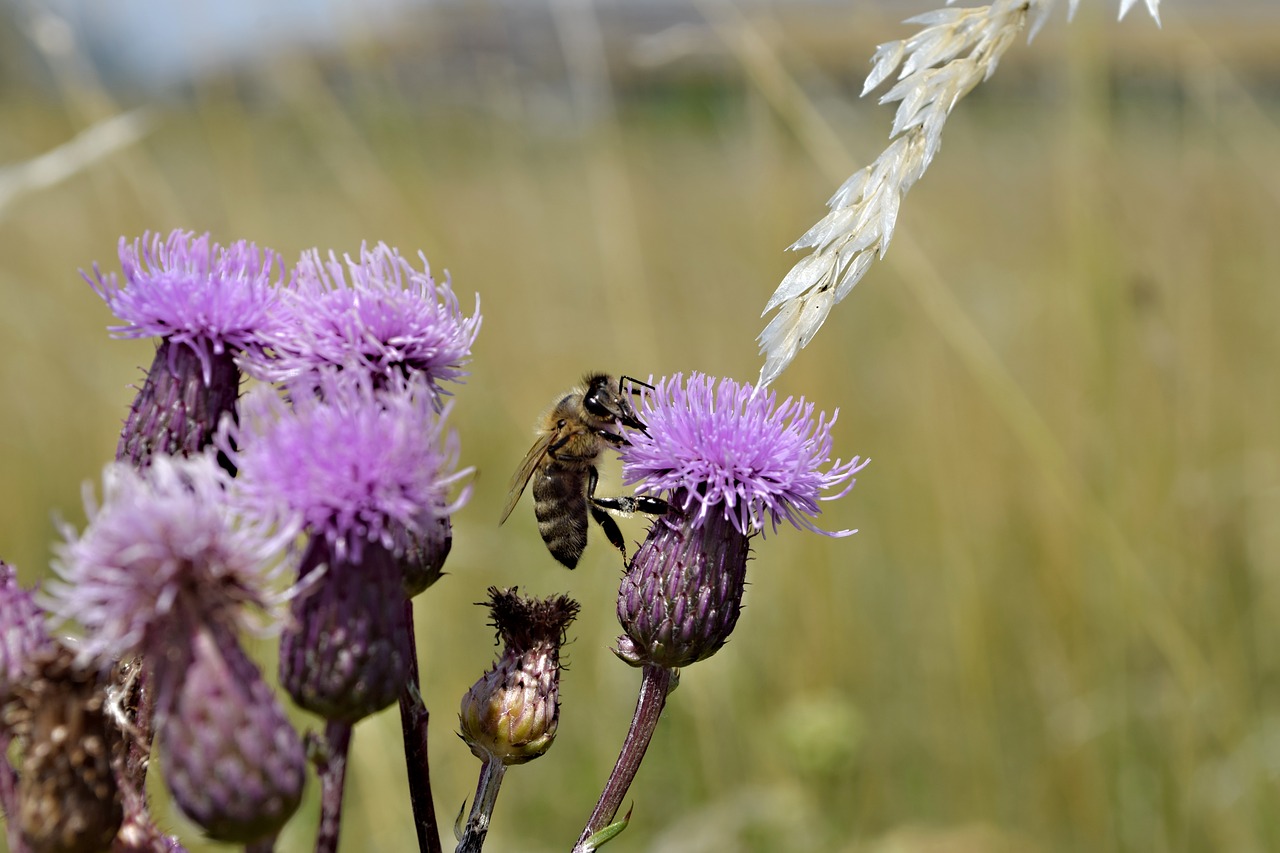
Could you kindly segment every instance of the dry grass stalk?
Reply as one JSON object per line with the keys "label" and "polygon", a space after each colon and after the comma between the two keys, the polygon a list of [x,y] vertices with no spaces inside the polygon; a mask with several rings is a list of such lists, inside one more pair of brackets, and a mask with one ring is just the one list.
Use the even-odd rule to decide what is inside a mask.
{"label": "dry grass stalk", "polygon": [[[758,338],[765,360],[759,380],[764,385],[776,378],[820,329],[834,304],[842,300],[888,247],[903,196],[925,173],[940,147],[943,126],[959,100],[991,76],[1014,39],[1030,22],[1029,41],[1044,23],[1057,0],[996,0],[992,5],[972,8],[946,8],[907,19],[923,28],[912,37],[879,45],[863,89],[864,96],[898,71],[896,84],[880,98],[880,103],[899,103],[890,136],[892,141],[873,163],[852,175],[828,201],[829,212],[789,248],[814,250],[788,271],[762,312],[779,309]],[[1158,22],[1158,0],[1144,0],[1152,16]],[[1121,18],[1137,0],[1121,0]],[[1074,14],[1078,0],[1069,0],[1069,14]]]}

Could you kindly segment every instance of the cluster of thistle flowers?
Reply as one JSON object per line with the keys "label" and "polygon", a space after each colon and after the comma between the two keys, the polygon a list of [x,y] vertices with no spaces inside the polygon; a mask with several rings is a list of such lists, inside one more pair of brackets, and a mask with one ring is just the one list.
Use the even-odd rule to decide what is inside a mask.
{"label": "cluster of thistle flowers", "polygon": [[[101,505],[89,500],[86,530],[67,529],[54,566],[58,578],[37,597],[18,587],[9,571],[0,580],[5,743],[15,736],[22,746],[20,765],[0,767],[0,802],[9,818],[10,850],[176,849],[179,843],[156,830],[146,813],[144,785],[154,737],[172,800],[213,839],[247,843],[272,838],[301,801],[307,752],[274,693],[240,644],[241,634],[281,631],[280,680],[296,703],[328,720],[327,766],[338,768],[336,799],[328,816],[335,845],[343,768],[351,724],[397,701],[415,676],[408,601],[437,579],[451,543],[450,516],[469,496],[443,382],[459,380],[480,326],[479,312],[465,317],[450,287],[385,245],[362,249],[358,259],[308,252],[288,274],[276,254],[242,241],[223,249],[205,236],[176,232],[119,245],[125,283],[96,269],[88,282],[121,320],[117,336],[159,338],[155,359],[126,419],[116,459],[104,472]],[[238,395],[242,371],[261,381],[243,399]],[[56,641],[50,627],[75,625],[78,637]]]}
{"label": "cluster of thistle flowers", "polygon": [[[150,822],[143,790],[154,736],[172,799],[211,839],[267,844],[300,803],[308,752],[318,764],[322,787],[317,850],[336,850],[346,760],[353,724],[399,700],[420,846],[439,850],[426,765],[425,711],[418,688],[410,599],[435,583],[452,543],[450,516],[469,497],[443,382],[459,380],[479,327],[479,313],[465,317],[451,290],[383,244],[344,260],[309,251],[286,276],[278,258],[245,242],[223,249],[205,238],[177,232],[120,245],[125,284],[96,270],[89,283],[123,321],[117,335],[159,337],[155,360],[135,401],[85,531],[67,530],[55,566],[58,578],[37,597],[18,587],[7,568],[0,577],[0,702],[6,709],[0,735],[21,741],[20,767],[0,762],[0,802],[9,817],[11,850],[181,849]],[[595,849],[620,829],[612,820],[645,751],[677,670],[709,657],[725,644],[739,617],[751,539],[786,522],[814,532],[819,500],[844,495],[865,461],[831,462],[833,418],[814,416],[814,405],[745,384],[695,374],[660,380],[639,401],[646,430],[630,432],[622,451],[625,480],[669,504],[628,566],[619,591],[617,655],[644,672],[632,731],[576,849]],[[559,650],[579,605],[564,596],[534,599],[491,588],[489,605],[504,652],[462,700],[460,733],[483,764],[471,817],[458,832],[459,851],[481,849],[505,768],[545,754],[559,726]],[[280,682],[294,702],[327,722],[308,750],[238,638],[280,630]],[[49,624],[78,625],[75,640],[54,640]],[[261,383],[240,399],[241,370]]]}

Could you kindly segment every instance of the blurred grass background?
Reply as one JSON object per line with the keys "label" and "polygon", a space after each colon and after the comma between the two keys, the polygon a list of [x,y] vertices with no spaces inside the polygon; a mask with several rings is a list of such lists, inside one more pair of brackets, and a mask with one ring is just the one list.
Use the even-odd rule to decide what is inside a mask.
{"label": "blurred grass background", "polygon": [[[846,541],[783,532],[758,543],[744,617],[726,650],[685,673],[632,793],[635,820],[610,851],[1262,851],[1280,849],[1280,489],[1280,297],[1279,20],[1264,3],[1217,12],[1164,3],[1162,31],[1138,11],[1116,25],[1111,4],[1086,3],[1071,26],[1058,17],[955,112],[937,163],[906,200],[894,245],[776,385],[840,411],[836,451],[874,458],[849,498],[827,506],[824,526],[862,528]],[[557,2],[423,6],[391,33],[368,31],[312,51],[282,45],[267,58],[172,84],[112,78],[60,28],[15,4],[0,29],[0,164],[26,162],[123,109],[147,108],[146,137],[52,185],[11,191],[0,203],[0,386],[7,404],[0,439],[0,552],[29,583],[46,571],[57,516],[82,524],[81,483],[97,479],[153,345],[109,340],[111,318],[77,273],[95,263],[117,270],[116,239],[180,227],[274,247],[291,260],[308,247],[354,252],[365,239],[425,253],[467,304],[480,292],[485,324],[454,414],[478,488],[456,522],[449,576],[416,604],[439,814],[446,827],[473,790],[478,764],[453,734],[457,700],[495,654],[480,602],[489,584],[572,594],[584,604],[569,650],[560,735],[549,755],[508,775],[490,834],[490,850],[566,850],[585,820],[625,733],[639,676],[611,656],[618,559],[595,538],[579,570],[569,575],[544,552],[527,501],[502,529],[495,519],[538,412],[589,368],[641,375],[697,370],[754,380],[759,309],[795,258],[781,250],[819,218],[834,187],[883,148],[891,112],[856,97],[874,44],[910,33],[895,21],[933,4],[827,4],[626,6]],[[343,826],[345,850],[411,850],[414,840],[394,709],[357,727]],[[314,782],[280,849],[310,849],[318,794]],[[180,815],[161,820],[193,842]]]}

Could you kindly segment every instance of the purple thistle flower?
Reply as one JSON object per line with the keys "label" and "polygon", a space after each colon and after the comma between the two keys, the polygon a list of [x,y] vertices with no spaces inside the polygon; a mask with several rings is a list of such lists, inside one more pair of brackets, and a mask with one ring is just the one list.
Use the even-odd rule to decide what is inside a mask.
{"label": "purple thistle flower", "polygon": [[115,275],[103,275],[95,265],[93,277],[84,277],[124,324],[110,328],[116,336],[133,338],[155,336],[161,339],[146,380],[133,403],[121,435],[116,457],[143,468],[154,455],[193,455],[209,443],[223,413],[234,412],[241,374],[234,360],[239,353],[259,350],[279,293],[278,283],[281,267],[276,256],[242,240],[225,249],[209,238],[175,230],[166,240],[151,232],[131,245],[121,238],[118,252],[127,286],[120,286]]}
{"label": "purple thistle flower", "polygon": [[[391,378],[381,390],[368,374],[330,369],[302,378],[291,387],[292,406],[267,387],[245,397],[241,421],[221,442],[241,471],[236,481],[237,499],[252,512],[299,518],[311,537],[300,570],[303,587],[292,603],[293,617],[281,640],[281,679],[297,703],[329,719],[354,722],[396,700],[408,677],[405,575],[396,559],[436,535],[440,518],[454,512],[469,498],[469,485],[450,501],[449,490],[471,470],[455,471],[459,452],[456,434],[444,427],[450,408],[435,412],[435,396],[426,377]],[[310,573],[323,566],[326,572],[315,580]],[[240,450],[229,450],[232,437]]]}
{"label": "purple thistle flower", "polygon": [[475,314],[464,318],[447,276],[443,285],[436,282],[423,255],[421,272],[396,250],[380,242],[371,249],[362,245],[358,262],[345,254],[341,260],[331,251],[326,261],[316,249],[303,254],[295,270],[296,289],[289,292],[282,304],[280,321],[273,331],[270,353],[245,365],[257,377],[275,381],[290,380],[328,365],[367,373],[381,382],[394,377],[424,373],[436,395],[443,393],[440,382],[461,380],[481,321],[478,295]]}
{"label": "purple thistle flower", "polygon": [[[281,291],[277,287],[281,267],[278,257],[269,250],[261,252],[254,244],[241,240],[226,248],[211,242],[210,236],[175,230],[165,240],[150,231],[131,245],[122,237],[119,242],[119,256],[127,286],[119,286],[115,275],[103,275],[95,264],[93,276],[84,278],[124,324],[110,328],[116,336],[127,338],[157,337],[189,347],[200,359],[205,385],[211,383],[212,357],[231,351],[256,349],[269,322],[272,308]],[[169,359],[176,358],[177,347],[169,351]]]}
{"label": "purple thistle flower", "polygon": [[[664,493],[668,512],[652,522],[646,538],[628,564],[619,589],[616,612],[623,630],[614,653],[643,672],[636,709],[619,758],[574,850],[593,850],[617,832],[611,825],[645,755],[678,670],[710,657],[726,644],[740,617],[752,536],[785,520],[798,528],[823,533],[813,523],[823,492],[847,483],[833,498],[847,493],[864,461],[830,463],[832,419],[822,414],[814,421],[812,404],[788,398],[778,406],[775,393],[725,379],[716,384],[710,377],[695,372],[685,382],[680,375],[662,380],[643,397],[638,415],[645,426],[628,432],[620,452],[626,483],[639,485],[640,492]],[[844,536],[855,531],[845,530],[825,535]]]}
{"label": "purple thistle flower", "polygon": [[50,611],[62,619],[77,622],[84,630],[82,657],[117,661],[138,654],[151,661],[166,661],[176,641],[180,647],[196,622],[223,625],[232,629],[246,628],[245,604],[264,609],[271,603],[277,556],[296,534],[296,529],[285,524],[275,530],[233,511],[227,499],[230,480],[208,453],[188,459],[156,457],[145,473],[116,462],[104,469],[102,506],[85,495],[89,522],[82,535],[65,526],[65,542],[58,547],[54,567],[59,579],[50,583],[47,598]]}
{"label": "purple thistle flower", "polygon": [[435,412],[435,397],[424,379],[395,379],[381,392],[367,375],[328,369],[291,389],[292,407],[270,388],[260,386],[242,400],[240,425],[232,425],[218,443],[239,469],[235,490],[239,503],[259,517],[297,517],[311,534],[325,537],[337,558],[358,563],[365,542],[377,542],[396,554],[406,547],[404,531],[425,535],[439,516],[457,511],[470,495],[466,485],[452,502],[447,495],[452,486],[471,473],[471,469],[455,471],[459,453],[457,435],[443,426],[449,411]]}
{"label": "purple thistle flower", "polygon": [[[296,527],[249,520],[232,509],[228,495],[230,480],[210,453],[186,459],[157,456],[145,472],[117,462],[105,471],[102,506],[86,501],[90,523],[78,538],[69,528],[54,565],[60,579],[49,586],[50,611],[84,628],[80,659],[120,660],[138,657],[154,685],[154,706],[171,789],[185,811],[215,837],[246,841],[277,830],[290,815],[300,797],[305,760],[302,746],[265,683],[235,642],[235,630],[248,627],[246,605],[265,610],[278,598],[269,590],[279,567],[277,557],[296,536]],[[188,778],[192,767],[217,769],[193,791]]]}
{"label": "purple thistle flower", "polygon": [[[655,521],[629,566],[619,590],[618,615],[625,632],[616,651],[627,663],[675,669],[709,657],[725,644],[739,617],[751,536],[784,520],[801,529],[824,533],[813,524],[822,492],[846,484],[833,498],[846,494],[866,461],[835,462],[825,471],[820,469],[830,460],[832,419],[823,414],[814,421],[812,404],[790,398],[777,405],[775,393],[725,379],[716,384],[710,377],[695,373],[685,383],[680,375],[659,381],[644,397],[639,414],[647,429],[628,433],[630,444],[621,448],[625,480],[646,492],[666,492],[670,511]],[[855,531],[845,530],[826,535],[843,536]]]}
{"label": "purple thistle flower", "polygon": [[[869,462],[856,456],[845,464],[838,459],[824,471],[820,468],[830,460],[832,445],[831,429],[839,412],[828,418],[824,412],[813,421],[814,404],[789,397],[777,405],[775,392],[723,379],[717,385],[710,376],[693,372],[685,383],[681,374],[659,380],[653,390],[644,392],[640,413],[648,431],[628,433],[629,446],[621,447],[624,479],[644,493],[679,492],[678,506],[687,513],[697,505],[694,523],[700,526],[713,512],[719,512],[743,535],[764,530],[766,517],[775,531],[783,519],[800,529],[836,536],[851,535],[856,530],[821,531],[810,518],[820,513],[818,501],[843,497],[854,484],[854,475]],[[834,496],[820,493],[848,483]]]}

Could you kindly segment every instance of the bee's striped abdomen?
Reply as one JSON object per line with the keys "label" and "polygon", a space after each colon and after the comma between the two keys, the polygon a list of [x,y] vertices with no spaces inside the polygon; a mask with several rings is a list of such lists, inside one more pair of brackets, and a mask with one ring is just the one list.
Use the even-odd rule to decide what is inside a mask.
{"label": "bee's striped abdomen", "polygon": [[539,532],[552,555],[569,569],[574,568],[586,546],[588,521],[586,494],[587,469],[564,466],[556,461],[536,473],[532,486],[534,506]]}

